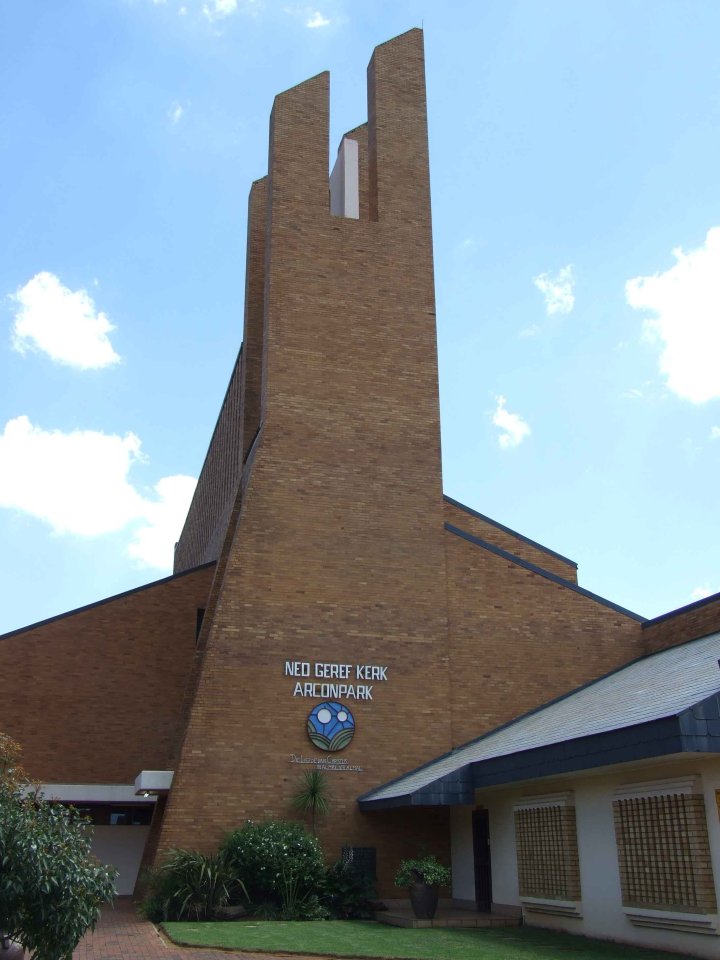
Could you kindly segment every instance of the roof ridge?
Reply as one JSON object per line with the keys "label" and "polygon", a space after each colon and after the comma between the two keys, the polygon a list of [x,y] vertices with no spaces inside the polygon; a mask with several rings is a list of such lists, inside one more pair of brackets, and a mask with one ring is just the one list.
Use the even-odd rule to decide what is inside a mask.
{"label": "roof ridge", "polygon": [[555,558],[572,566],[577,569],[578,563],[539,542],[532,539],[480,512],[462,503],[446,494],[443,494],[443,499],[454,506],[483,521],[486,522],[499,529],[510,534],[531,546],[540,550]]}
{"label": "roof ridge", "polygon": [[199,571],[214,565],[217,561],[213,560],[199,565],[141,585],[119,593],[52,616],[25,626],[17,628],[0,635],[0,641],[10,638],[17,635],[94,608],[116,600],[151,588]]}
{"label": "roof ridge", "polygon": [[541,576],[627,616],[641,623],[645,622],[646,618],[580,586],[575,583],[545,569],[461,529],[445,521],[444,528],[449,532]]}

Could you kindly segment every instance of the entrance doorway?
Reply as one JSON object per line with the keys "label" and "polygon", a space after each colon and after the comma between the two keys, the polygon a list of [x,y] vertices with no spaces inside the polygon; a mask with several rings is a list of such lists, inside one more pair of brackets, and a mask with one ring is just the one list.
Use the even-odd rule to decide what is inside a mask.
{"label": "entrance doorway", "polygon": [[486,809],[474,810],[472,816],[476,903],[478,911],[489,912],[492,904],[492,887],[489,828],[489,815]]}

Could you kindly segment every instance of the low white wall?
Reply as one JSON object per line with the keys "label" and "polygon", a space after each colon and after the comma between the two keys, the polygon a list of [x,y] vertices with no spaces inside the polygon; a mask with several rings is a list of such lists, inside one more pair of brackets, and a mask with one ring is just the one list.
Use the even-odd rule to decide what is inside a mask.
{"label": "low white wall", "polygon": [[149,826],[94,826],[91,851],[101,863],[112,865],[118,868],[119,874],[116,883],[116,892],[120,895],[131,895],[134,889],[146,841],[150,828]]}
{"label": "low white wall", "polygon": [[[717,897],[720,904],[720,826],[715,791],[720,789],[720,758],[716,760],[689,760],[614,768],[612,773],[590,773],[576,779],[568,777],[522,784],[510,789],[477,792],[478,803],[489,809],[493,899],[495,904],[520,905],[516,858],[513,804],[522,797],[573,789],[576,809],[582,897],[579,907],[581,917],[555,916],[533,913],[528,922],[534,925],[656,948],[714,960],[720,957],[720,936],[633,926],[622,904],[612,806],[615,790],[622,785],[699,774],[704,793]],[[451,819],[454,896],[464,898],[471,879],[474,897],[474,871],[472,855],[472,808],[464,807],[453,811]],[[720,917],[714,915],[714,921],[720,930]]]}

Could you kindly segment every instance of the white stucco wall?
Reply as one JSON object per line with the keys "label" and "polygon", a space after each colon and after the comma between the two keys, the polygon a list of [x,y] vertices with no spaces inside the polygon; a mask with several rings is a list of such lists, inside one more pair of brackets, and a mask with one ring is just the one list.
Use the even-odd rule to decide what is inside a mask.
{"label": "white stucco wall", "polygon": [[[702,773],[712,864],[716,891],[716,900],[720,906],[720,811],[716,791],[720,791],[720,760],[703,764]],[[720,957],[720,946],[717,953]]]}
{"label": "white stucco wall", "polygon": [[[617,779],[591,779],[583,783],[576,783],[574,788],[579,855],[583,921],[574,919],[573,923],[578,929],[586,927],[603,936],[613,936],[619,927],[630,926],[622,911],[620,880],[612,805]],[[638,779],[653,779],[642,775]]]}
{"label": "white stucco wall", "polygon": [[[526,918],[529,924],[610,939],[716,960],[720,957],[720,936],[632,925],[622,903],[612,807],[615,791],[625,784],[697,775],[704,794],[717,898],[720,904],[720,826],[715,791],[720,789],[720,758],[692,761],[685,759],[654,764],[635,764],[618,766],[609,771],[521,784],[511,789],[496,789],[477,793],[478,804],[489,808],[493,895],[494,904],[520,905],[514,830],[514,804],[522,797],[572,790],[574,794],[577,824],[582,896],[578,906],[581,917],[557,916],[533,913]],[[474,878],[472,859],[472,809],[464,806],[451,816],[453,876],[457,875],[458,891],[467,891],[468,878]],[[720,931],[720,917],[715,913],[713,922]],[[464,893],[454,892],[454,897],[465,897]]]}
{"label": "white stucco wall", "polygon": [[514,814],[512,801],[514,794],[490,798],[486,804],[489,811],[493,903],[501,905],[517,905],[519,901],[519,892],[517,862],[515,847]]}
{"label": "white stucco wall", "polygon": [[118,868],[119,874],[115,884],[118,895],[131,895],[134,889],[143,852],[150,828],[149,826],[93,826],[92,852],[101,863],[113,865]]}
{"label": "white stucco wall", "polygon": [[[494,904],[515,905],[519,904],[517,869],[514,840],[514,829],[512,803],[508,804],[503,796],[495,796],[482,805],[488,807],[490,832],[490,851],[492,870],[493,900]],[[466,806],[451,808],[451,837],[452,891],[454,900],[475,901],[475,882],[472,819],[473,807]],[[512,799],[513,793],[507,795]]]}
{"label": "white stucco wall", "polygon": [[[720,938],[716,936],[665,929],[638,927],[631,922],[622,901],[612,808],[615,791],[624,784],[648,782],[699,773],[706,798],[706,813],[709,827],[717,824],[717,809],[713,790],[719,787],[720,761],[698,762],[684,761],[674,764],[660,764],[606,776],[587,777],[574,783],[582,896],[582,919],[559,920],[553,917],[532,919],[537,925],[556,926],[590,935],[716,959],[720,956]],[[718,838],[714,837],[715,846],[714,861],[719,859]],[[715,925],[720,930],[720,918],[715,914]],[[718,872],[714,862],[717,897]]]}
{"label": "white stucco wall", "polygon": [[452,875],[452,900],[475,902],[475,889],[472,820],[472,807],[452,807],[451,812],[451,853]]}

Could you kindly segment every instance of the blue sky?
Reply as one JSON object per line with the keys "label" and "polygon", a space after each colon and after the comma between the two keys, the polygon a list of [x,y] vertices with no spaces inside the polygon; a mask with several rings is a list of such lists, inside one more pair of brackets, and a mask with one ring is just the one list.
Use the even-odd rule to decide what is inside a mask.
{"label": "blue sky", "polygon": [[0,222],[5,240],[0,265],[0,439],[1,631],[7,631],[169,574],[183,513],[198,474],[242,335],[246,206],[250,182],[267,171],[267,122],[274,95],[324,69],[331,70],[332,142],[366,118],[365,68],[375,44],[423,23],[426,41],[445,492],[579,562],[580,584],[645,616],[654,616],[720,590],[718,474],[720,450],[720,6],[714,0],[526,2],[495,0],[433,4],[271,0],[26,0],[0,8]]}

